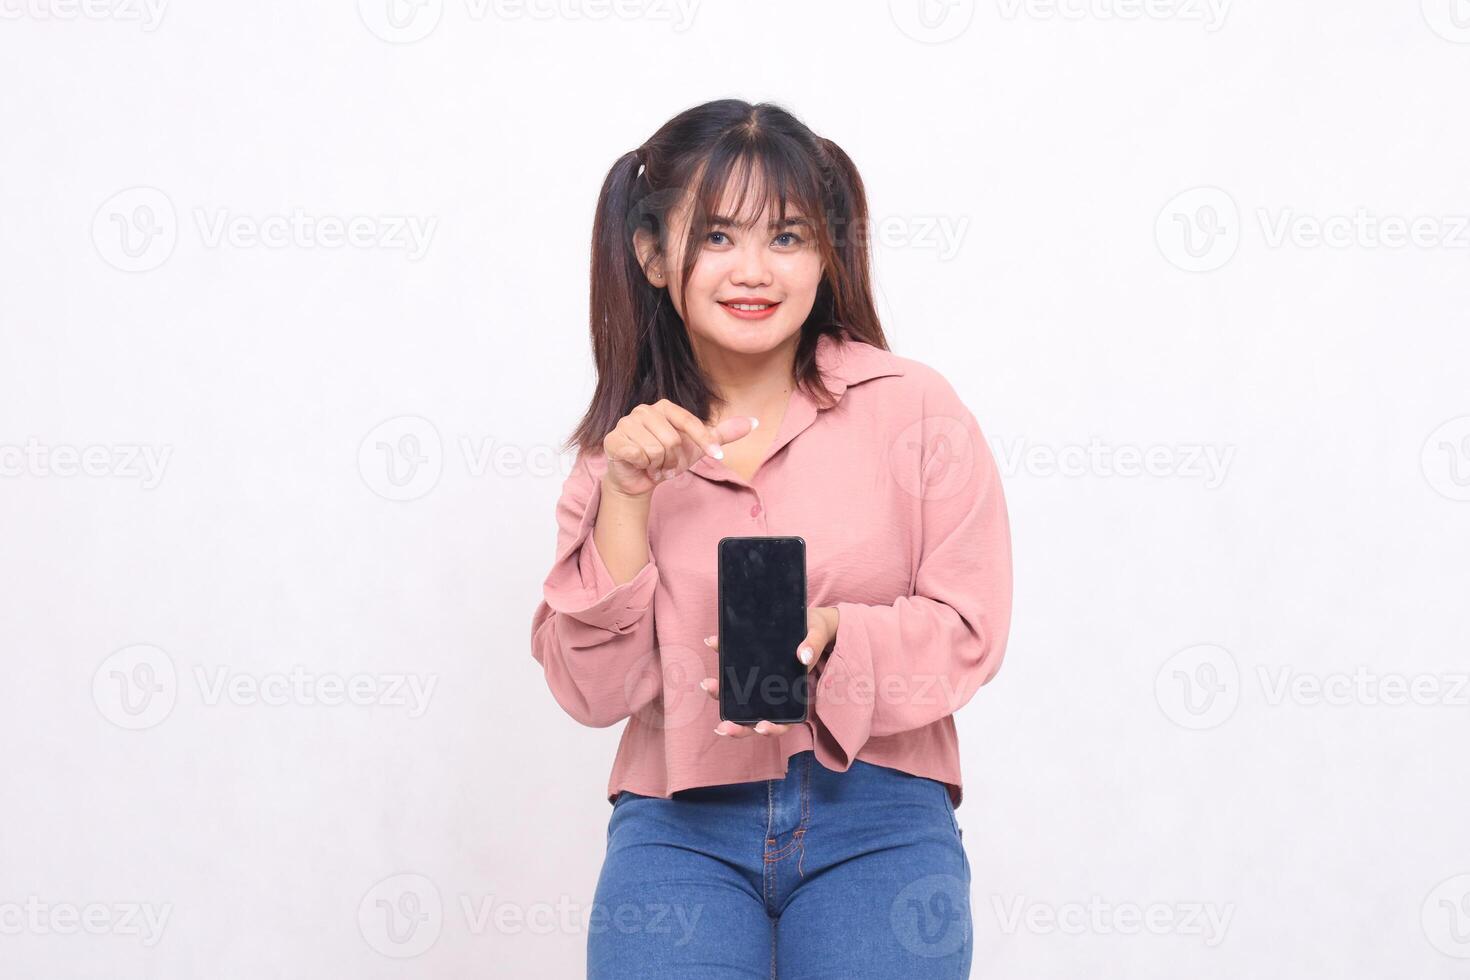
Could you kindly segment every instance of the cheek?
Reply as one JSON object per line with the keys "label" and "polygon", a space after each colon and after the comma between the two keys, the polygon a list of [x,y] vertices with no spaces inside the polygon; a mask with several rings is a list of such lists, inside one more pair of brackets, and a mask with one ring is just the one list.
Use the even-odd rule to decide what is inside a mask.
{"label": "cheek", "polygon": [[822,266],[820,255],[814,250],[808,250],[792,256],[781,268],[780,272],[788,290],[792,295],[814,296],[821,280]]}
{"label": "cheek", "polygon": [[713,303],[718,287],[722,280],[723,271],[719,268],[719,264],[702,257],[693,270],[688,286],[688,297],[693,305]]}

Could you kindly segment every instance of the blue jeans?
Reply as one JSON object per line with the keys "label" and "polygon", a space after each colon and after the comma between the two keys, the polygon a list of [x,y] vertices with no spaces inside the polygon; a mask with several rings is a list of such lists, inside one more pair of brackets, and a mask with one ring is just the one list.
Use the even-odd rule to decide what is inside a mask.
{"label": "blue jeans", "polygon": [[665,799],[621,792],[610,817],[607,848],[590,919],[587,950],[589,980],[725,980],[729,978],[936,980],[968,977],[971,963],[970,869],[948,792],[943,783],[856,760],[845,774],[827,770],[808,750],[790,756],[786,778],[682,790]]}

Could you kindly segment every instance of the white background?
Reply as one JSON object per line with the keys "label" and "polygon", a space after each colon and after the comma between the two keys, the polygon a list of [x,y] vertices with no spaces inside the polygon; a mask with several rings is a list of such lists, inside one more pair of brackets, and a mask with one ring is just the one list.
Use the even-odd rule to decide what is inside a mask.
{"label": "white background", "polygon": [[[0,1],[0,625],[5,669],[0,691],[0,975],[19,977],[345,977],[579,976],[609,808],[602,795],[619,729],[582,729],[556,707],[529,652],[529,624],[555,544],[554,503],[571,457],[555,456],[593,389],[586,331],[587,250],[595,197],[608,167],[681,108],[716,97],[776,100],[852,154],[871,192],[880,307],[894,350],[943,370],[975,412],[1003,469],[1016,549],[1014,626],[1003,671],[959,716],[967,794],[959,813],[974,870],[975,976],[1006,978],[1463,977],[1470,968],[1465,561],[1470,532],[1470,234],[1463,96],[1470,78],[1470,6],[1462,1],[1306,3],[1102,0],[779,4],[771,2],[483,7],[479,0],[431,0],[389,22],[386,1],[280,4]],[[266,244],[249,235],[298,210],[313,221],[358,221],[359,245],[307,233]],[[353,683],[370,704],[322,703]],[[1126,454],[1154,449],[1150,472],[1134,473]],[[418,900],[418,929],[387,931]]]}

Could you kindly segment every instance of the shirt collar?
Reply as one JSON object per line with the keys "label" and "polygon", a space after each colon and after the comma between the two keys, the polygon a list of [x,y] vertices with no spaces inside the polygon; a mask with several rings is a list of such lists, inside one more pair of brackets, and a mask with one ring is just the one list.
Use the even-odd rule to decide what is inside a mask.
{"label": "shirt collar", "polygon": [[[900,359],[892,353],[869,344],[849,339],[840,343],[829,335],[823,334],[818,337],[815,358],[825,387],[834,397],[832,408],[851,386],[879,377],[904,375]],[[764,458],[769,459],[814,423],[822,409],[810,394],[798,386],[793,391],[783,420]],[[688,471],[710,480],[728,482],[743,486],[750,486],[720,462],[707,455],[695,462]]]}
{"label": "shirt collar", "polygon": [[903,376],[903,371],[899,358],[891,352],[860,341],[848,339],[839,344],[830,334],[821,334],[817,340],[816,361],[828,389],[839,400],[848,387],[874,378],[886,376]]}

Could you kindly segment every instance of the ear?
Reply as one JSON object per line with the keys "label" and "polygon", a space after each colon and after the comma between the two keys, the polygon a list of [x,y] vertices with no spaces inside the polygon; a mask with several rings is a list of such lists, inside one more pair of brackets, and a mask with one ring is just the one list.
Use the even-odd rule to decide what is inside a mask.
{"label": "ear", "polygon": [[663,258],[657,254],[656,244],[653,234],[645,228],[640,227],[634,231],[634,245],[639,261],[650,284],[657,288],[666,288],[668,285]]}

